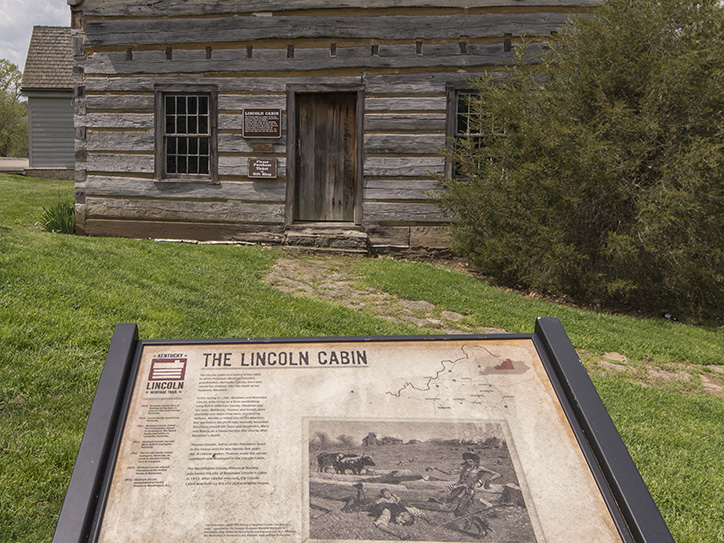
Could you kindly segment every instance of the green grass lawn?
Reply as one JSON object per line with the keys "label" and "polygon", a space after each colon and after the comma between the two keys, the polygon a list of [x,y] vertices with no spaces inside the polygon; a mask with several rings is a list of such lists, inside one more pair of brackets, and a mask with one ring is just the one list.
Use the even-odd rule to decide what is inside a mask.
{"label": "green grass lawn", "polygon": [[[38,226],[43,207],[72,197],[72,183],[0,175],[0,542],[50,542],[115,323],[137,322],[141,338],[190,338],[418,334],[420,328],[397,324],[368,312],[349,309],[331,301],[282,293],[263,280],[279,255],[275,250],[241,246],[173,244],[138,240],[81,237],[46,233]],[[340,259],[340,265],[353,269],[359,284],[408,299],[429,301],[437,307],[465,315],[466,325],[500,327],[512,332],[532,332],[537,316],[558,316],[592,371],[592,378],[678,543],[724,541],[724,399],[703,393],[700,375],[719,376],[710,366],[724,364],[724,330],[649,319],[603,314],[556,304],[491,287],[481,281],[442,267],[380,259]],[[637,372],[600,372],[594,361],[603,354],[614,351],[626,356]],[[685,382],[647,379],[646,368],[674,366],[692,375]]]}

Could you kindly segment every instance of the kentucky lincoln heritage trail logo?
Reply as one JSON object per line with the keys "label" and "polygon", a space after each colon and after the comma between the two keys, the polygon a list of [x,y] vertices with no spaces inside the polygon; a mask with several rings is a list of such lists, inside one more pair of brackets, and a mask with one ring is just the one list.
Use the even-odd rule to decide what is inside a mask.
{"label": "kentucky lincoln heritage trail logo", "polygon": [[159,357],[152,359],[146,389],[150,391],[160,391],[179,390],[183,389],[187,363],[187,358],[179,355],[159,355]]}

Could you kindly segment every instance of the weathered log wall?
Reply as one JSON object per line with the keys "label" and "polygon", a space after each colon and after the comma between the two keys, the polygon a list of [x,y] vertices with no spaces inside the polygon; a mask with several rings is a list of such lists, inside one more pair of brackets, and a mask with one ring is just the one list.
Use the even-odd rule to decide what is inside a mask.
{"label": "weathered log wall", "polygon": [[[283,136],[261,150],[240,134],[243,108],[280,108],[286,113],[288,85],[319,85],[364,86],[363,187],[361,222],[373,246],[443,246],[445,218],[428,197],[437,190],[433,175],[445,171],[441,152],[446,142],[447,84],[461,84],[469,74],[498,70],[513,58],[508,43],[525,38],[536,42],[562,27],[570,13],[589,11],[599,0],[351,0],[334,2],[322,0],[163,0],[75,0],[72,19],[76,60],[76,196],[79,229],[91,234],[228,239],[279,242],[288,223],[286,118],[283,114]],[[160,182],[155,176],[154,87],[166,85],[215,85],[218,89],[218,183]],[[268,180],[250,179],[247,165],[250,157],[277,159],[279,177]]]}

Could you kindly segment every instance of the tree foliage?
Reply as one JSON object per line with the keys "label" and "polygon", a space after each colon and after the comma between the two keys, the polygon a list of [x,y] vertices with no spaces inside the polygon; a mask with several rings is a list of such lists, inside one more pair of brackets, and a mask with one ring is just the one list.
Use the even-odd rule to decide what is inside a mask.
{"label": "tree foliage", "polygon": [[21,102],[20,87],[22,74],[16,65],[4,59],[0,59],[0,156],[4,157],[8,156],[25,157],[28,151],[27,111],[26,104]]}
{"label": "tree foliage", "polygon": [[457,162],[461,177],[440,180],[447,189],[439,203],[453,218],[455,246],[483,272],[504,284],[614,307],[673,312],[691,317],[723,318],[724,312],[724,11],[718,0],[609,0],[592,16],[576,16],[542,53],[525,46],[518,49],[518,60],[505,76],[485,76],[474,82],[480,97],[473,102],[480,138],[457,142],[449,157]]}

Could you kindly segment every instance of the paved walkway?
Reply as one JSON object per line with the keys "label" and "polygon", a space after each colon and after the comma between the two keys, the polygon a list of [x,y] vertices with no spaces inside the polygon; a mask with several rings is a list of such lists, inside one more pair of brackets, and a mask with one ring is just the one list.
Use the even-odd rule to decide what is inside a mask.
{"label": "paved walkway", "polygon": [[27,158],[12,158],[0,157],[0,172],[5,173],[24,173],[24,170],[29,167],[29,162]]}

